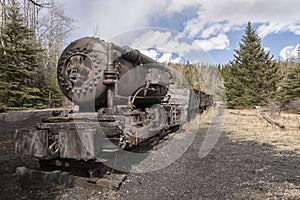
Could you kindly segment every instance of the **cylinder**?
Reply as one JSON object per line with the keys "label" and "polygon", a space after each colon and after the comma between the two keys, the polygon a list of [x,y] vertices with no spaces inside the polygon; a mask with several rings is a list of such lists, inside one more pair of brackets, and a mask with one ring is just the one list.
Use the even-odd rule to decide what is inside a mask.
{"label": "cylinder", "polygon": [[[138,66],[145,66],[152,63],[159,64],[157,61],[129,47],[122,47],[116,44],[106,42],[98,38],[90,37],[84,37],[69,44],[62,53],[58,61],[57,74],[58,83],[63,94],[74,103],[80,106],[83,110],[96,111],[101,107],[113,107],[112,96],[115,83],[129,70]],[[122,83],[124,84],[132,85],[128,79],[129,82]],[[132,77],[130,78],[133,80],[136,78]],[[132,94],[125,94],[130,96]],[[138,74],[134,76],[139,76]]]}

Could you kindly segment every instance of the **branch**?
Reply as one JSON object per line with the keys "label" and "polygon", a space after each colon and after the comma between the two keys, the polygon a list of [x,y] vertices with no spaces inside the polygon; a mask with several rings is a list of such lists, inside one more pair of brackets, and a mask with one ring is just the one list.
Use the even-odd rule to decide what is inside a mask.
{"label": "branch", "polygon": [[43,8],[44,6],[44,5],[37,3],[33,0],[28,0],[35,5]]}
{"label": "branch", "polygon": [[258,116],[255,114],[246,114],[238,112],[239,113],[234,112],[230,112],[230,114],[238,115],[243,116]]}
{"label": "branch", "polygon": [[263,118],[264,119],[269,123],[273,125],[275,125],[282,129],[285,129],[285,126],[282,124],[281,124],[278,122],[268,117],[263,113],[261,113],[261,115]]}

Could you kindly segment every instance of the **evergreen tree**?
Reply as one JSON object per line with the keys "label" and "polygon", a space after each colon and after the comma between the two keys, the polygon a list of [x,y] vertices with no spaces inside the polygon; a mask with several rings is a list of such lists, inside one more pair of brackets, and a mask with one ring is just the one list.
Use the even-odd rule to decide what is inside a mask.
{"label": "evergreen tree", "polygon": [[274,97],[275,92],[277,89],[277,84],[280,79],[278,72],[277,74],[278,68],[276,64],[272,59],[272,56],[263,49],[261,45],[261,40],[252,27],[249,21],[248,25],[239,45],[239,49],[235,51],[234,60],[230,62],[230,64],[224,68],[222,73],[224,76],[226,91],[227,103],[229,108],[240,107],[250,107],[256,105],[261,105],[270,99]]}
{"label": "evergreen tree", "polygon": [[289,69],[286,79],[281,88],[279,92],[279,101],[280,99],[283,103],[287,103],[300,97],[300,63],[292,68]]}
{"label": "evergreen tree", "polygon": [[12,0],[11,3],[7,9],[7,24],[3,29],[1,40],[2,45],[0,48],[0,55],[1,59],[0,64],[0,102],[13,107],[29,107],[41,105],[42,101],[42,94],[40,87],[45,84],[43,75],[39,70],[40,61],[39,56],[41,49],[34,46],[36,44],[34,34],[35,33],[23,24],[23,20],[18,3],[14,0]]}

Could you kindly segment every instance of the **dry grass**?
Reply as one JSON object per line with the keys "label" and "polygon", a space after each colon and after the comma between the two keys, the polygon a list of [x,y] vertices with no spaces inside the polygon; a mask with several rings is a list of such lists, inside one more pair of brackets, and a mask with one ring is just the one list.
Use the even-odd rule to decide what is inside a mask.
{"label": "dry grass", "polygon": [[[261,144],[269,144],[274,146],[275,150],[280,151],[291,151],[297,154],[300,154],[300,115],[292,114],[276,114],[269,112],[265,110],[258,109],[252,110],[227,110],[225,120],[224,129],[232,140],[249,141],[255,141]],[[263,112],[270,117],[275,120],[282,124],[287,128],[281,129],[274,125],[269,124],[267,121],[262,118],[260,113]]]}
{"label": "dry grass", "polygon": [[[300,156],[300,115],[271,112],[270,110],[256,109],[251,110],[227,110],[224,127],[224,132],[232,141],[239,142],[255,142],[262,145],[264,144],[271,145],[274,150],[270,156],[277,157],[281,157],[285,155],[284,152],[289,152],[290,155]],[[245,184],[258,186],[262,188],[267,188],[265,194],[255,193],[257,192],[241,193],[236,193],[236,198],[239,199],[299,199],[300,195],[300,190],[298,184],[287,181],[281,182],[260,179],[259,182],[251,181]],[[286,126],[286,129],[281,129],[274,125],[269,124],[260,114],[262,112],[264,113],[269,117]],[[283,171],[279,171],[273,174],[278,176],[284,173],[285,169],[283,167]],[[295,175],[294,179],[299,180],[300,174],[299,175],[296,168]],[[271,166],[265,166],[261,173],[273,167]],[[294,161],[299,162],[296,158]]]}

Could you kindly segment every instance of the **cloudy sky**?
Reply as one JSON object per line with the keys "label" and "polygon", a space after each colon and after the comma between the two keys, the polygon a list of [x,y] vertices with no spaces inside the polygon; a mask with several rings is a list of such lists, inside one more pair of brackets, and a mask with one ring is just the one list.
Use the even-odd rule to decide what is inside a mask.
{"label": "cloudy sky", "polygon": [[295,0],[205,0],[59,0],[64,6],[66,14],[74,19],[76,28],[70,36],[70,41],[82,37],[95,35],[104,39],[132,46],[133,47],[143,49],[151,48],[153,57],[158,55],[153,51],[159,49],[174,53],[193,62],[201,62],[205,63],[211,61],[216,64],[220,63],[224,64],[233,59],[234,49],[238,49],[238,45],[245,30],[248,20],[252,23],[257,33],[262,38],[262,46],[273,55],[275,59],[284,59],[297,55],[297,47],[300,41],[300,0]]}

